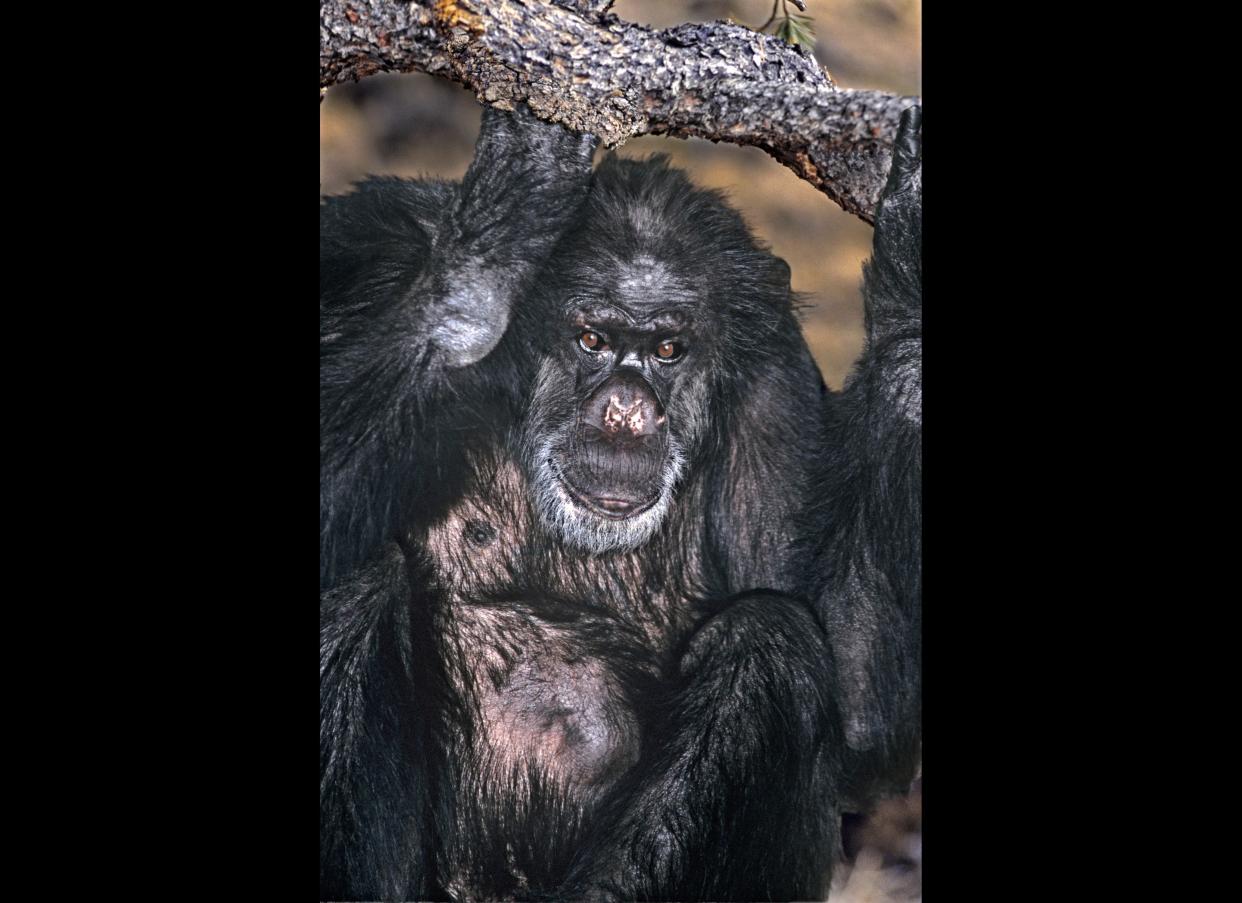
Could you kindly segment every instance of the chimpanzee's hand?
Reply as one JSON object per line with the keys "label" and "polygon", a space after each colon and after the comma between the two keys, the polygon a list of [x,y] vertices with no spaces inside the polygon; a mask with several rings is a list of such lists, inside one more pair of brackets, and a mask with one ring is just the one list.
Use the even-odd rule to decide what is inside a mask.
{"label": "chimpanzee's hand", "polygon": [[922,174],[921,159],[921,106],[912,106],[903,112],[896,139],[888,179],[877,209],[873,254],[865,269],[864,296],[867,312],[869,337],[874,347],[890,337],[916,334],[921,317],[922,286],[921,277]]}
{"label": "chimpanzee's hand", "polygon": [[498,344],[510,320],[512,305],[529,287],[531,280],[570,225],[589,188],[592,156],[598,139],[538,120],[524,105],[511,113],[486,108],[473,160],[462,182],[458,203],[436,230],[430,256],[433,263],[415,292],[426,305],[429,338],[437,359],[449,368],[463,367],[481,360]]}
{"label": "chimpanzee's hand", "polygon": [[877,256],[891,256],[898,255],[912,258],[915,266],[921,266],[921,106],[915,105],[903,111],[893,151],[892,162],[885,188],[878,206],[875,229],[875,252]]}

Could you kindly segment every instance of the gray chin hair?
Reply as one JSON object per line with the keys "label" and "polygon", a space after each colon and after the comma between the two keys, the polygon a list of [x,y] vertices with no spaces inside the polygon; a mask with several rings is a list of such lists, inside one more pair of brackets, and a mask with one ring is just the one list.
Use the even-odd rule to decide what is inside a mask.
{"label": "gray chin hair", "polygon": [[662,475],[662,484],[658,500],[649,508],[640,514],[621,520],[603,517],[581,506],[567,492],[553,462],[555,442],[549,439],[540,446],[534,483],[536,487],[536,507],[545,526],[567,545],[595,554],[634,549],[642,545],[654,535],[664,520],[670,507],[674,488],[683,473],[684,456],[678,443],[670,438],[669,456]]}

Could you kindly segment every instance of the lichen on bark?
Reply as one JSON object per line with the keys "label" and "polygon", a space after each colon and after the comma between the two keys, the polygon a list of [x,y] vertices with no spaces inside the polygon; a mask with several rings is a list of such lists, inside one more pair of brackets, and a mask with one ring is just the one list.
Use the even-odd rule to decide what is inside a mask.
{"label": "lichen on bark", "polygon": [[321,0],[320,89],[380,72],[421,71],[451,79],[473,89],[480,102],[507,109],[524,102],[542,119],[599,135],[606,146],[615,147],[638,135],[651,134],[702,138],[760,147],[847,210],[870,223],[885,180],[901,110],[920,100],[874,91],[842,89],[800,48],[729,22],[690,24],[659,30],[624,21],[608,11],[609,0],[430,0],[402,3],[374,0]]}

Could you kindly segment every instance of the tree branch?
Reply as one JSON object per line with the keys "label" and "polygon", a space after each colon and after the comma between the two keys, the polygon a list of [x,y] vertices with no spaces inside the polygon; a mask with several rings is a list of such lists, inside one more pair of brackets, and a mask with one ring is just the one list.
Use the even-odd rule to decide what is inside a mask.
{"label": "tree branch", "polygon": [[688,24],[658,31],[625,21],[605,12],[612,0],[437,0],[397,3],[380,0],[321,0],[320,89],[380,72],[422,71],[452,79],[474,90],[480,101],[508,110],[525,101],[540,118],[599,135],[608,148],[644,133],[694,137],[760,147],[851,213],[870,223],[886,177],[901,110],[918,100],[877,91],[839,90],[815,61],[784,41],[730,23]]}

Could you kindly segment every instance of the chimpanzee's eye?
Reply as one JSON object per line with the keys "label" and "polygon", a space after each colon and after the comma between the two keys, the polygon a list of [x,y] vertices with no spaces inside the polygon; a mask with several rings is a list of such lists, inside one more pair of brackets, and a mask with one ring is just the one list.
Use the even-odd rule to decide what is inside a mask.
{"label": "chimpanzee's eye", "polygon": [[578,341],[583,350],[590,352],[598,352],[604,350],[608,347],[604,337],[592,330],[586,330],[580,334]]}
{"label": "chimpanzee's eye", "polygon": [[670,340],[661,343],[656,350],[657,357],[660,361],[668,363],[678,360],[685,353],[685,345],[680,342]]}

